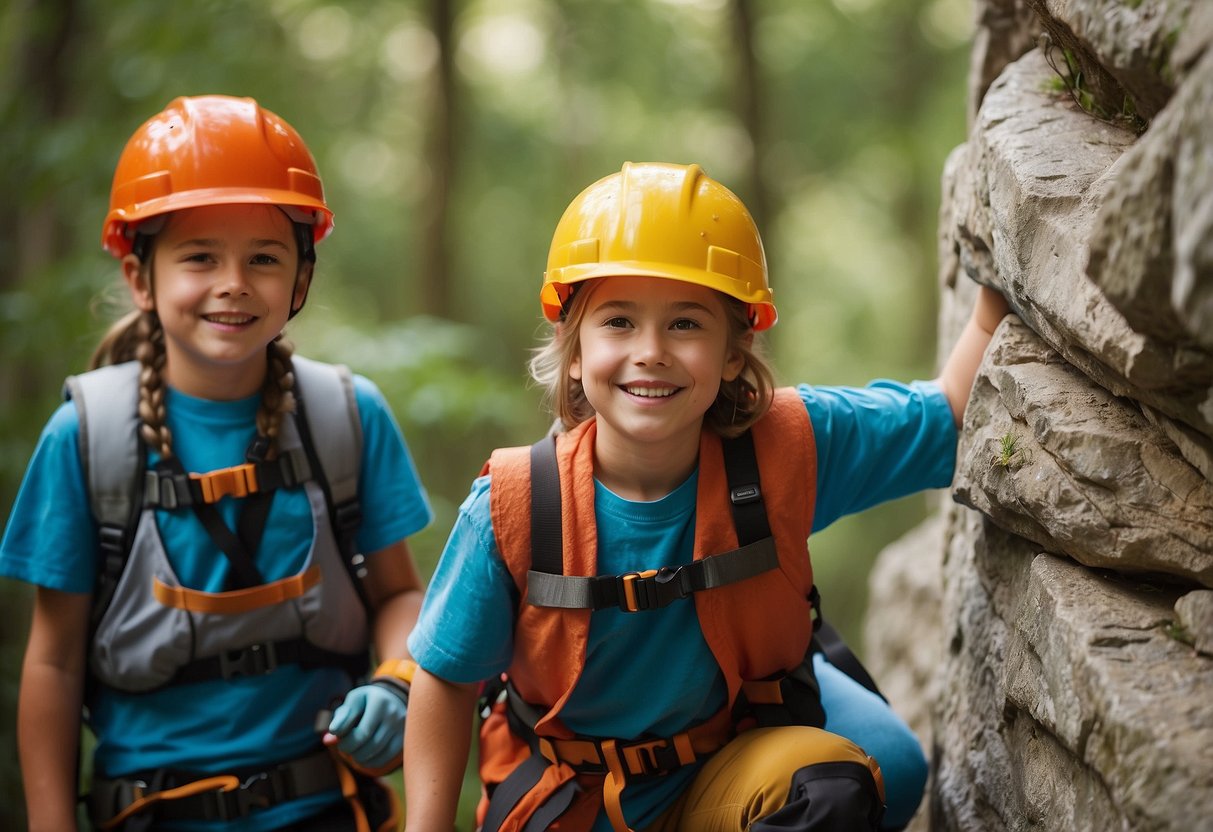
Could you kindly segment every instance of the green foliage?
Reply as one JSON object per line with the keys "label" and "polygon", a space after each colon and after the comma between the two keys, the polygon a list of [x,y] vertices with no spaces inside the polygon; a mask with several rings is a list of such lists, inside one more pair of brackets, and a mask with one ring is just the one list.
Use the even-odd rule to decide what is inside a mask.
{"label": "green foliage", "polygon": [[1170,638],[1192,648],[1195,644],[1195,638],[1183,625],[1178,622],[1167,622],[1164,626],[1164,633]]}
{"label": "green foliage", "polygon": [[1119,106],[1099,99],[1091,88],[1079,56],[1071,48],[1060,48],[1062,59],[1060,67],[1056,58],[1057,51],[1047,35],[1041,35],[1045,57],[1056,74],[1057,82],[1049,85],[1058,92],[1065,91],[1083,111],[1094,117],[1140,134],[1148,127],[1148,122],[1137,113],[1136,103],[1126,91],[1122,94]]}
{"label": "green foliage", "polygon": [[999,438],[997,451],[991,459],[991,465],[1007,469],[1019,466],[1030,462],[1030,452],[1019,445],[1019,437],[1014,431],[1010,431]]}

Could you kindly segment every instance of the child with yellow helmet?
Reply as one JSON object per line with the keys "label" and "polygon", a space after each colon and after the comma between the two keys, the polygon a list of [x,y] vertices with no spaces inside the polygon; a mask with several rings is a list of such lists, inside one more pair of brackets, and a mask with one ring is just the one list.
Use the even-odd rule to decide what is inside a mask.
{"label": "child with yellow helmet", "polygon": [[66,401],[52,416],[35,451],[0,545],[0,574],[38,587],[20,688],[18,736],[31,829],[75,830],[77,745],[82,713],[97,739],[88,807],[95,829],[393,830],[399,811],[390,792],[374,777],[399,766],[411,665],[405,641],[420,607],[421,585],[406,539],[431,521],[431,509],[395,420],[376,385],[348,370],[295,356],[282,328],[303,306],[314,276],[315,246],[333,226],[313,157],[289,123],[245,97],[179,97],[135,131],[117,162],[102,246],[117,259],[136,309],[112,327],[94,354],[92,371],[68,379]]}
{"label": "child with yellow helmet", "polygon": [[460,511],[409,644],[418,664],[405,747],[409,830],[449,830],[471,737],[467,713],[482,696],[479,772],[484,788],[478,819],[484,831],[558,828],[564,830],[848,830],[880,828],[889,791],[888,829],[908,823],[921,797],[927,767],[916,739],[880,698],[838,671],[818,647],[821,625],[806,539],[841,515],[951,480],[958,428],[979,359],[1007,305],[998,293],[983,291],[972,319],[937,381],[906,384],[879,381],[865,388],[775,387],[755,340],[777,317],[759,233],[741,200],[694,165],[631,164],[582,191],[556,225],[541,293],[541,307],[554,332],[530,362],[533,377],[546,388],[564,430],[529,447],[495,450]]}

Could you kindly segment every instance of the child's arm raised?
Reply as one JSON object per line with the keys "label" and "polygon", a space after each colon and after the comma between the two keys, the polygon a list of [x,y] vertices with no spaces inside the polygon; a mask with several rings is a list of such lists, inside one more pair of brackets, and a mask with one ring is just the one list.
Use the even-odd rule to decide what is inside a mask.
{"label": "child's arm raised", "polygon": [[36,596],[28,644],[23,664],[18,707],[18,738],[30,832],[53,830],[60,832],[76,829],[77,769],[90,597],[83,593],[70,593],[39,587]]}
{"label": "child's arm raised", "polygon": [[1009,310],[1007,300],[997,291],[985,286],[981,286],[970,318],[944,365],[938,380],[949,402],[957,427],[961,424],[976,372],[995,329]]}
{"label": "child's arm raised", "polygon": [[413,832],[449,832],[454,826],[457,806],[470,746],[472,717],[478,692],[477,684],[459,684],[446,681],[418,667],[410,695],[411,713],[406,725],[405,756],[406,828]]}

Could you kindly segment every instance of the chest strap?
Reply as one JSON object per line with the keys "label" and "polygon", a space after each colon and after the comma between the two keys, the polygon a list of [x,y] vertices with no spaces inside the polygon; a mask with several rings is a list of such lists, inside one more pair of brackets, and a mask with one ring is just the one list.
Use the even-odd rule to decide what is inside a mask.
{"label": "chest strap", "polygon": [[674,568],[665,567],[620,575],[564,576],[560,488],[554,437],[545,437],[531,446],[531,511],[532,569],[528,571],[527,602],[535,606],[597,610],[614,606],[627,612],[657,609],[697,592],[738,582],[780,567],[762,500],[751,435],[747,433],[734,440],[724,440],[726,469],[729,477],[730,497],[740,537],[745,546]]}
{"label": "chest strap", "polygon": [[143,506],[170,510],[202,504],[212,504],[227,496],[242,498],[252,494],[263,493],[279,488],[290,488],[311,480],[313,475],[307,455],[303,450],[296,449],[280,453],[274,460],[247,463],[202,474],[187,473],[165,469],[151,469],[144,473]]}
{"label": "chest strap", "polygon": [[88,800],[90,817],[99,830],[116,830],[132,816],[149,813],[158,821],[173,820],[234,820],[281,803],[323,792],[340,790],[342,783],[337,764],[330,752],[323,750],[269,768],[239,771],[231,774],[217,775],[159,770],[141,778],[95,779]]}
{"label": "chest strap", "polygon": [[527,603],[542,607],[603,609],[611,606],[629,612],[657,609],[697,592],[741,581],[779,567],[778,555],[772,538],[768,537],[749,545],[674,568],[666,567],[616,575],[585,577],[559,575],[529,570]]}

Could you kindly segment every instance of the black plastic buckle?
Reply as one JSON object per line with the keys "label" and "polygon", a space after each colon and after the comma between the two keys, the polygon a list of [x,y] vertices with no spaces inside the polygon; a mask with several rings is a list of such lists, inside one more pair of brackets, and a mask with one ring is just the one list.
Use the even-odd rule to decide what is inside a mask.
{"label": "black plastic buckle", "polygon": [[106,792],[95,788],[91,796],[100,808],[100,813],[94,809],[94,813],[107,819],[116,816],[137,801],[143,799],[149,788],[149,782],[140,779],[124,780],[115,781]]}
{"label": "black plastic buckle", "polygon": [[115,553],[121,556],[125,554],[125,528],[121,526],[102,524],[99,528],[99,548],[107,554]]}
{"label": "black plastic buckle", "polygon": [[278,668],[278,660],[273,642],[263,644],[255,644],[243,649],[229,651],[219,654],[220,671],[223,678],[228,679],[239,676],[255,676],[268,674]]}
{"label": "black plastic buckle", "polygon": [[256,810],[268,808],[283,800],[277,785],[277,778],[271,777],[269,772],[261,772],[251,776],[242,782],[240,788],[235,792],[237,805],[242,817]]}
{"label": "black plastic buckle", "polygon": [[356,498],[341,504],[334,506],[334,513],[337,527],[348,533],[358,528],[362,521],[362,515],[360,503]]}
{"label": "black plastic buckle", "polygon": [[677,751],[669,739],[657,739],[651,741],[625,746],[621,751],[629,776],[648,776],[665,774],[681,766]]}
{"label": "black plastic buckle", "polygon": [[617,595],[619,608],[626,612],[633,612],[661,608],[690,594],[690,590],[683,579],[686,574],[683,567],[673,568],[663,567],[659,569],[625,573],[617,577]]}
{"label": "black plastic buckle", "polygon": [[226,821],[236,820],[245,817],[256,811],[267,809],[290,798],[284,790],[279,771],[266,772],[262,771],[250,776],[243,781],[237,789],[230,791],[217,791],[208,794],[214,799],[214,813],[207,812],[206,817]]}

